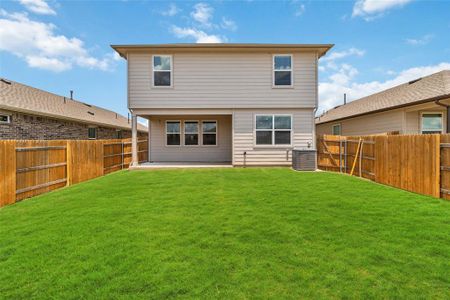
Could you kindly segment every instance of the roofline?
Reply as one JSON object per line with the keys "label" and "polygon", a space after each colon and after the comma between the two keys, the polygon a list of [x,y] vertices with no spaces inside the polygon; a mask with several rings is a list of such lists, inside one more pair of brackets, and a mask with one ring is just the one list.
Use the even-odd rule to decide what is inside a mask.
{"label": "roofline", "polygon": [[[73,118],[60,115],[48,113],[39,112],[32,110],[23,109],[15,107],[0,104],[0,109],[8,111],[16,112],[33,115],[38,116],[43,116],[52,118],[70,121],[85,124],[89,124],[107,128],[111,128],[125,130],[131,130],[131,123],[129,127],[117,126],[103,123],[101,122],[91,122],[83,120],[81,120],[77,118]],[[148,130],[138,129],[138,131],[143,132],[148,132]]]}
{"label": "roofline", "polygon": [[127,50],[146,50],[150,49],[183,50],[220,49],[260,49],[295,49],[299,50],[304,49],[312,49],[319,50],[319,58],[326,54],[335,44],[269,44],[247,43],[179,43],[177,44],[138,44],[116,45],[109,45],[122,57],[126,59],[126,54]]}
{"label": "roofline", "polygon": [[[442,100],[450,98],[450,94],[444,94],[446,95],[442,95],[412,102],[400,105],[390,107],[371,111],[340,118],[330,120],[322,122],[320,122],[314,123],[317,125],[325,124],[333,122],[341,121],[358,117],[387,111],[391,110],[410,106],[415,105]],[[320,118],[321,117],[315,117],[316,120]]]}

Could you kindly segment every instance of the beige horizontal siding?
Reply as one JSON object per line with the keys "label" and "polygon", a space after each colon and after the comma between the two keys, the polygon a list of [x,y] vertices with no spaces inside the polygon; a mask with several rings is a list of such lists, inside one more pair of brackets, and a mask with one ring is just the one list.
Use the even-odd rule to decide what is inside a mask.
{"label": "beige horizontal siding", "polygon": [[333,122],[317,125],[316,129],[318,135],[327,134],[332,134],[332,126],[335,124],[341,124],[341,135],[362,135],[379,134],[394,131],[402,132],[404,119],[404,111],[399,109],[400,110],[396,110],[379,113]]}
{"label": "beige horizontal siding", "polygon": [[128,55],[128,72],[129,104],[131,108],[210,108],[291,107],[311,107],[315,106],[316,88],[316,54],[312,52],[295,53],[293,57],[294,75],[294,88],[272,88],[272,53],[266,53],[178,53],[173,55],[173,88],[152,87],[152,53],[134,53]]}
{"label": "beige horizontal siding", "polygon": [[[232,151],[231,147],[232,133],[231,116],[209,116],[201,115],[197,116],[175,115],[169,116],[150,116],[150,161],[159,162],[231,162],[232,158],[231,155]],[[203,120],[217,120],[218,126],[218,146],[166,146],[166,141],[165,128],[166,120],[178,120],[182,121],[189,120],[197,120],[201,122]],[[183,134],[180,138],[183,139]]]}
{"label": "beige horizontal siding", "polygon": [[[234,135],[233,139],[234,165],[239,166],[244,165],[244,152],[247,153],[245,161],[245,165],[291,165],[292,152],[292,148],[307,148],[308,142],[313,144],[313,109],[264,109],[252,110],[244,109],[242,110],[236,110],[234,114]],[[261,147],[255,145],[254,126],[254,118],[255,114],[292,114],[293,118],[293,125],[292,146],[284,147]]]}
{"label": "beige horizontal siding", "polygon": [[[432,112],[442,112],[444,117],[443,122],[444,126],[443,127],[445,133],[447,116],[445,108],[434,103],[434,102],[413,105],[384,112],[375,113],[368,115],[322,124],[317,124],[316,129],[317,135],[332,134],[332,126],[335,124],[341,124],[342,135],[360,135],[381,134],[394,131],[397,131],[402,134],[421,134],[421,113]],[[450,99],[442,101],[447,104],[450,104]]]}

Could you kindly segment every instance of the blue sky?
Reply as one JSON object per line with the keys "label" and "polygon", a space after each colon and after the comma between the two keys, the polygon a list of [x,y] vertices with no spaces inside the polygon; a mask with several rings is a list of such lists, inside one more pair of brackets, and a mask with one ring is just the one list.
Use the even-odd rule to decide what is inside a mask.
{"label": "blue sky", "polygon": [[336,46],[320,62],[319,88],[320,94],[320,112],[341,103],[344,92],[352,100],[443,69],[450,69],[450,1],[421,1],[401,0],[379,1],[368,0],[346,1],[164,1],[82,1],[28,0],[4,1],[0,2],[0,76],[62,95],[68,95],[70,90],[74,90],[76,99],[111,109],[126,115],[126,61],[116,57],[109,44],[138,44],[198,42],[261,43],[332,43]]}

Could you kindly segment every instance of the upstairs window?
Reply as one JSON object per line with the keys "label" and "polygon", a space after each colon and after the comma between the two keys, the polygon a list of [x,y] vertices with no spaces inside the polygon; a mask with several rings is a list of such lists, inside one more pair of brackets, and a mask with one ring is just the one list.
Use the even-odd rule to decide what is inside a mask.
{"label": "upstairs window", "polygon": [[153,86],[158,87],[172,87],[172,56],[168,55],[153,55]]}
{"label": "upstairs window", "polygon": [[422,113],[421,124],[422,128],[421,129],[422,134],[441,134],[443,131],[443,114],[441,113]]}
{"label": "upstairs window", "polygon": [[180,140],[181,134],[181,122],[179,121],[167,121],[166,124],[166,142],[168,146],[177,146],[181,145],[181,138]]}
{"label": "upstairs window", "polygon": [[192,146],[193,145],[198,145],[199,143],[199,138],[198,129],[199,129],[198,125],[198,121],[185,121],[184,124],[184,145]]}
{"label": "upstairs window", "polygon": [[292,86],[292,55],[273,55],[273,85],[278,87],[288,87]]}
{"label": "upstairs window", "polygon": [[257,115],[255,119],[256,119],[255,130],[256,128],[256,145],[291,145],[292,118],[290,115]]}
{"label": "upstairs window", "polygon": [[89,127],[88,130],[88,138],[91,139],[96,139],[97,137],[97,128],[93,127]]}
{"label": "upstairs window", "polygon": [[118,139],[122,139],[123,137],[122,130],[116,130],[116,134],[115,138]]}

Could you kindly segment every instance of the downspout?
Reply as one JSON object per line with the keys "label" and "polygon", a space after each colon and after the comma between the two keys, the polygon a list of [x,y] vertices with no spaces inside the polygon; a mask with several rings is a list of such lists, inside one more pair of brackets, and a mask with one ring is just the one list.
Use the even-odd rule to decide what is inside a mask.
{"label": "downspout", "polygon": [[435,100],[435,104],[446,108],[446,120],[447,118],[446,127],[446,133],[450,133],[450,117],[449,119],[450,113],[450,105],[445,104],[440,102],[440,100]]}

